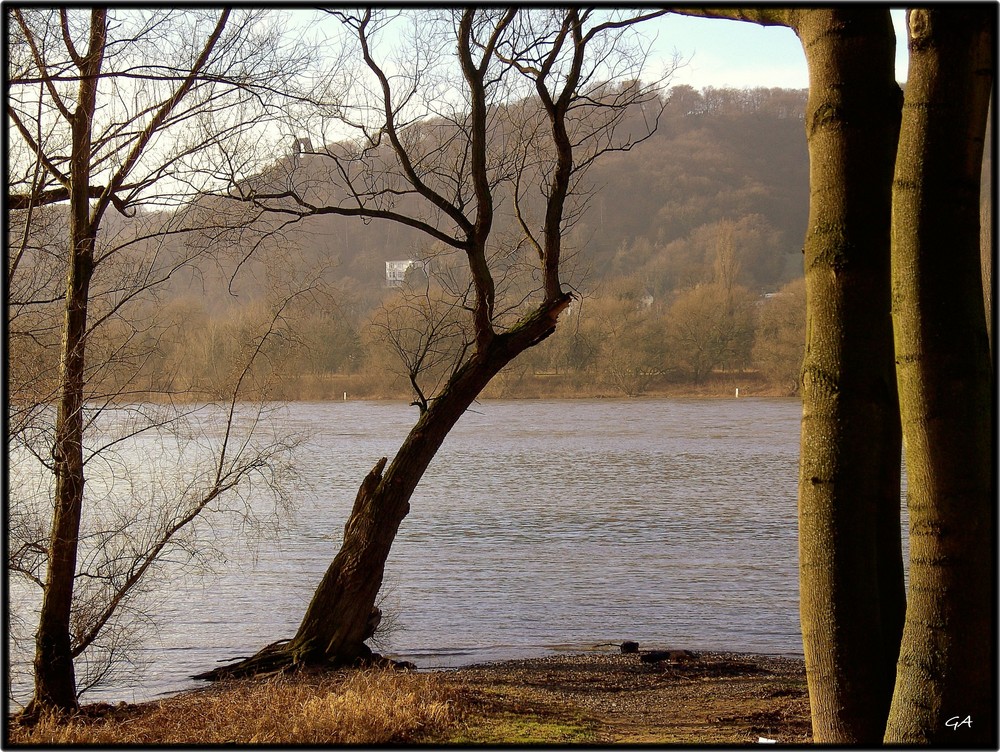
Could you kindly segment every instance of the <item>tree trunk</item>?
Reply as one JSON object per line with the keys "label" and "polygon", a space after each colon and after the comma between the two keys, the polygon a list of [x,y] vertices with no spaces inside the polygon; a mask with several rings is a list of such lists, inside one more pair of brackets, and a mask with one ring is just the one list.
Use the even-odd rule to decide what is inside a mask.
{"label": "tree trunk", "polygon": [[993,402],[990,352],[985,323],[979,252],[979,193],[983,140],[991,88],[996,7],[984,6],[911,10],[908,15],[910,66],[895,179],[892,277],[897,369],[909,483],[910,537],[910,599],[900,653],[895,691],[885,742],[996,747],[996,697],[994,693],[993,538],[995,491],[991,481],[995,458],[991,419]]}
{"label": "tree trunk", "polygon": [[558,300],[544,304],[512,330],[494,337],[483,351],[479,351],[454,374],[441,394],[433,400],[410,432],[386,470],[386,458],[381,459],[363,481],[345,528],[342,546],[316,590],[294,639],[280,646],[269,646],[254,657],[198,675],[194,678],[213,680],[305,665],[344,665],[369,658],[372,654],[364,642],[372,633],[379,617],[374,605],[383,580],[384,566],[400,524],[409,511],[409,501],[417,485],[448,433],[493,377],[517,355],[552,334],[560,312],[569,304],[570,296],[564,293]]}
{"label": "tree trunk", "polygon": [[78,105],[73,115],[69,189],[70,213],[66,306],[61,347],[60,376],[60,395],[55,431],[53,454],[56,483],[45,586],[39,619],[34,662],[35,694],[25,713],[28,718],[45,708],[68,710],[77,708],[77,700],[71,641],[71,616],[78,544],[84,497],[83,420],[85,356],[89,294],[96,238],[96,227],[90,215],[90,185],[92,120],[96,105],[98,75],[102,65],[106,35],[106,10],[92,11],[88,54],[80,63],[81,77]]}
{"label": "tree trunk", "polygon": [[800,613],[815,742],[880,744],[891,699],[905,607],[900,528],[900,425],[893,363],[889,273],[892,175],[899,129],[901,94],[894,77],[895,38],[888,9],[843,6],[812,9],[756,8],[700,8],[678,12],[791,27],[800,38],[809,68],[810,86],[806,129],[810,159],[810,218],[804,250],[807,305],[806,351],[802,371],[803,408],[799,489]]}
{"label": "tree trunk", "polygon": [[61,391],[53,448],[56,482],[46,581],[36,638],[34,665],[35,690],[32,706],[71,709],[77,706],[70,621],[84,489],[83,438],[83,397],[87,316],[94,238],[88,231],[85,202],[83,220],[74,212],[71,229],[71,255],[60,369]]}
{"label": "tree trunk", "polygon": [[841,8],[797,11],[793,23],[808,60],[810,83],[806,125],[810,160],[810,220],[804,251],[807,300],[807,341],[802,373],[803,406],[799,494],[800,613],[815,742],[842,744],[876,744],[881,741],[890,704],[896,660],[905,607],[900,532],[900,432],[893,366],[889,273],[891,187],[901,96],[894,78],[894,36],[888,10]]}

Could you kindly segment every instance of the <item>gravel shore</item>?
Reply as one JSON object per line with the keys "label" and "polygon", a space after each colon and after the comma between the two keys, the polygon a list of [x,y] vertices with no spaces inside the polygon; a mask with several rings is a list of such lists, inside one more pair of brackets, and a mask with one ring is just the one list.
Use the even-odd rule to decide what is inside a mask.
{"label": "gravel shore", "polygon": [[762,737],[784,743],[808,743],[810,739],[809,707],[802,659],[730,653],[673,651],[674,655],[659,661],[648,652],[625,654],[592,653],[508,661],[472,666],[444,673],[445,678],[463,691],[474,706],[477,702],[486,715],[532,716],[566,725],[567,741],[588,740],[599,743],[756,743]]}

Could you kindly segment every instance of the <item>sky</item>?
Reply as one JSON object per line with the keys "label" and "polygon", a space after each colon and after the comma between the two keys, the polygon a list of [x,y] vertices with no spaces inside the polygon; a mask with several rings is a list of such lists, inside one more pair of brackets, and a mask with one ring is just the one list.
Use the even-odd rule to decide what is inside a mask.
{"label": "sky", "polygon": [[[698,90],[708,87],[723,88],[753,88],[757,87],[808,89],[808,73],[804,54],[797,36],[788,27],[766,27],[747,22],[692,17],[675,14],[667,14],[642,25],[642,35],[652,39],[651,61],[643,76],[648,81],[663,75],[664,66],[671,64],[675,51],[683,62],[666,83],[667,87],[688,84]],[[334,40],[341,34],[341,26],[333,19],[305,7],[289,9],[288,25],[307,30],[305,35]],[[892,10],[891,14],[897,37],[896,54],[896,77],[901,83],[907,79],[907,58],[904,10]],[[383,38],[390,47],[398,46],[400,38],[387,30]],[[390,61],[382,56],[382,63],[390,72],[393,66]],[[325,134],[331,139],[337,134],[332,130]]]}
{"label": "sky", "polygon": [[[643,25],[643,33],[656,38],[653,51],[659,62],[650,73],[651,77],[662,73],[663,63],[671,60],[675,50],[686,63],[672,75],[669,85],[687,84],[699,90],[709,86],[720,88],[773,87],[804,89],[808,87],[808,74],[801,44],[793,31],[785,27],[764,27],[752,23],[719,19],[706,19],[673,14],[669,14]],[[896,60],[897,81],[905,81],[907,68],[904,10],[891,11],[897,39]],[[293,12],[301,23],[315,23],[316,15],[303,9]]]}
{"label": "sky", "polygon": [[[784,27],[764,27],[751,23],[718,19],[706,19],[670,14],[649,24],[649,31],[656,34],[655,52],[661,60],[669,60],[675,49],[687,63],[671,77],[671,85],[687,84],[699,89],[710,86],[718,88],[775,87],[803,89],[808,87],[808,77],[805,59],[799,40],[791,29]],[[905,82],[907,67],[904,10],[892,10],[892,16],[897,38],[896,63],[897,80]]]}

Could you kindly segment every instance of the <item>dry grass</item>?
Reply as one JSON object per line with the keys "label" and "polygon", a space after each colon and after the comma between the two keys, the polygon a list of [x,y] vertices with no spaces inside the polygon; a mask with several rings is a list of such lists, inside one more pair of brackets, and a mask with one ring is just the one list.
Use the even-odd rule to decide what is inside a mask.
{"label": "dry grass", "polygon": [[53,745],[58,744],[130,745],[161,744],[379,744],[417,741],[437,732],[455,719],[457,713],[451,691],[435,675],[403,674],[389,670],[368,670],[342,673],[323,677],[301,677],[231,682],[146,705],[92,708],[66,723],[46,718],[31,728],[11,727],[11,744]]}

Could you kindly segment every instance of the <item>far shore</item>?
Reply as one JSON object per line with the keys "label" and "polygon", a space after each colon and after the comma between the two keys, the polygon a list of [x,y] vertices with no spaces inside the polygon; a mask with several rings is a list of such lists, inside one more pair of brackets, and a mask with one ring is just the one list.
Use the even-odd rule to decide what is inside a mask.
{"label": "far shore", "polygon": [[[483,391],[480,400],[662,399],[667,398],[730,399],[737,398],[788,398],[798,396],[793,384],[774,384],[755,372],[737,373],[715,373],[699,383],[672,380],[659,376],[613,384],[591,381],[578,374],[554,373],[501,373]],[[403,383],[375,383],[361,375],[339,374],[303,375],[290,378],[275,395],[276,399],[290,401],[335,401],[354,400],[377,401],[409,401],[413,397]]]}
{"label": "far shore", "polygon": [[[591,401],[633,401],[673,399],[680,400],[799,399],[800,395],[792,390],[771,385],[721,386],[717,384],[696,385],[680,384],[672,386],[646,390],[637,394],[628,394],[618,391],[590,387],[571,390],[548,391],[535,389],[512,390],[496,389],[490,384],[476,402]],[[402,392],[388,391],[357,385],[355,389],[319,389],[312,385],[304,389],[297,389],[292,386],[268,394],[267,400],[273,402],[329,403],[358,402],[410,403],[413,395]],[[147,394],[142,401],[154,403],[160,399],[157,394]],[[209,400],[191,398],[191,402],[203,402]]]}

